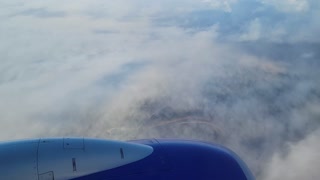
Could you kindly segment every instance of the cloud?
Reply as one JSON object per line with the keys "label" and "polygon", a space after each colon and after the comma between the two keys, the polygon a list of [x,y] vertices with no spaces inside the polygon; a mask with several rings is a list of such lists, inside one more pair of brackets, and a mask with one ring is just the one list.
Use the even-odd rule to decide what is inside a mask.
{"label": "cloud", "polygon": [[317,168],[309,168],[312,167],[319,167],[320,163],[320,159],[319,152],[320,148],[318,143],[319,135],[319,131],[314,133],[310,134],[307,138],[300,142],[294,144],[290,144],[288,149],[289,153],[284,155],[278,154],[274,155],[269,166],[269,168],[266,172],[266,180],[290,179],[294,180],[303,179],[309,180],[319,178],[320,174]]}
{"label": "cloud", "polygon": [[221,9],[225,11],[226,12],[232,12],[232,8],[231,6],[239,1],[237,0],[225,0],[221,1],[217,0],[203,0],[203,2],[208,4],[212,7],[216,9]]}
{"label": "cloud", "polygon": [[251,22],[250,23],[248,27],[248,32],[245,33],[240,36],[240,40],[245,41],[256,41],[260,39],[262,35],[262,26],[259,20],[260,19],[256,19]]}
{"label": "cloud", "polygon": [[262,2],[273,6],[279,10],[282,11],[286,12],[293,13],[308,11],[310,7],[310,1],[306,0],[285,0],[281,1],[271,0],[264,0]]}
{"label": "cloud", "polygon": [[33,16],[41,18],[49,18],[58,17],[62,18],[60,17],[64,17],[66,16],[65,12],[61,11],[49,11],[44,8],[35,8],[33,9],[29,9],[24,11],[17,14],[16,15]]}
{"label": "cloud", "polygon": [[[319,38],[315,36],[317,30],[318,32],[319,22],[314,18],[319,17],[318,8],[319,10],[319,5],[318,1],[311,0],[307,1],[279,1],[282,6],[292,10],[289,12],[282,9],[278,8],[277,3],[272,1],[257,1],[252,0],[248,1],[232,1],[227,3],[233,11],[226,12],[222,7],[218,8],[218,7],[195,8],[185,12],[173,13],[168,13],[164,16],[159,15],[154,17],[156,23],[162,26],[178,26],[190,29],[202,29],[217,25],[219,36],[223,41],[251,41],[253,40],[258,41],[280,43],[301,43],[305,42],[314,43],[319,43]],[[308,4],[307,9],[304,8],[296,10],[294,8],[305,7],[299,4]],[[225,1],[218,1],[221,3]]]}
{"label": "cloud", "polygon": [[[196,139],[219,143],[229,147],[237,152],[248,164],[258,178],[275,179],[287,179],[277,170],[286,165],[295,170],[300,167],[288,166],[293,162],[309,162],[300,159],[301,154],[315,151],[318,147],[312,145],[317,136],[319,127],[319,101],[320,97],[319,84],[319,42],[315,32],[318,28],[318,7],[316,1],[308,1],[308,10],[288,12],[280,8],[272,1],[217,1],[183,0],[151,2],[146,0],[109,2],[95,1],[63,2],[35,0],[26,4],[21,1],[11,1],[0,6],[8,10],[0,12],[2,23],[0,34],[2,41],[0,45],[0,139],[10,139],[51,136],[86,136],[126,140],[130,139],[167,137]],[[304,172],[297,171],[295,177],[308,178]],[[296,1],[285,1],[296,5]],[[313,168],[308,166],[312,176]],[[318,162],[316,154],[313,159]],[[9,15],[23,13],[17,16]]]}

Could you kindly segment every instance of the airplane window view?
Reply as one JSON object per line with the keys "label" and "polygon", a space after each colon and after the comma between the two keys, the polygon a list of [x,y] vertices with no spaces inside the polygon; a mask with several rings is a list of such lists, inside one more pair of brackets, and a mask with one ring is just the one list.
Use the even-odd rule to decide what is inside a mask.
{"label": "airplane window view", "polygon": [[313,180],[320,178],[320,101],[320,0],[162,0],[158,1],[138,0],[119,0],[115,1],[99,0],[30,0],[0,1],[0,180],[32,179],[39,180],[62,180],[141,179],[176,179]]}

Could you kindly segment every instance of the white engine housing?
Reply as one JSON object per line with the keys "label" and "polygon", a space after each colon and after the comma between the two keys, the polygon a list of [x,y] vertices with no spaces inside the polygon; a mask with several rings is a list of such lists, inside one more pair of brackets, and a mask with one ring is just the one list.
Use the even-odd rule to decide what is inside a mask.
{"label": "white engine housing", "polygon": [[153,152],[153,148],[149,146],[125,142],[105,140],[80,138],[57,138],[53,139],[39,139],[0,143],[0,180],[22,180],[26,179],[31,180],[66,180],[114,168],[140,160],[148,156]]}

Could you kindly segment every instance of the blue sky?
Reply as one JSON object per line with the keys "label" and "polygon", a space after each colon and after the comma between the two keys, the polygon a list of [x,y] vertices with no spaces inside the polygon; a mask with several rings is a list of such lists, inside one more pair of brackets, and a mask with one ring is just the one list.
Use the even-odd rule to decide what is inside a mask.
{"label": "blue sky", "polygon": [[[320,148],[315,142],[319,136],[320,100],[319,59],[320,3],[316,0],[166,0],[154,2],[143,0],[119,0],[115,2],[109,1],[33,0],[27,3],[21,0],[13,0],[0,3],[0,140],[24,138],[62,136],[85,136],[126,140],[140,138],[168,137],[197,139],[219,143],[229,147],[241,155],[259,179],[271,180],[282,179],[309,179],[320,176],[319,172],[311,167],[320,166],[320,158],[316,153]],[[298,172],[293,175],[286,172]]]}

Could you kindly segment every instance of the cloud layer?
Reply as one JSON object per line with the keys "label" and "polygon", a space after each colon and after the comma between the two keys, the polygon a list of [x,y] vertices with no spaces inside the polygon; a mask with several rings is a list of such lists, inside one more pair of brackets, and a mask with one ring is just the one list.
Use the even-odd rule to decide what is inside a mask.
{"label": "cloud layer", "polygon": [[224,1],[206,0],[183,0],[152,2],[144,0],[108,2],[96,1],[42,1],[34,0],[29,3],[15,0],[0,4],[0,19],[2,23],[0,27],[0,140],[23,138],[53,136],[87,136],[127,140],[141,138],[188,138],[220,143],[236,151],[247,163],[258,179],[272,180],[279,179],[313,179],[318,176],[316,168],[319,163],[318,147],[316,141],[319,137],[320,105],[319,39],[316,33],[319,29],[319,4],[316,0],[294,1],[279,1],[266,0],[256,1],[228,0]]}

